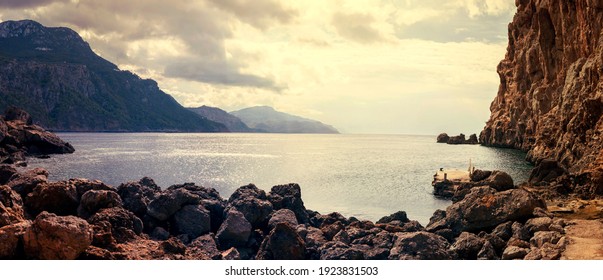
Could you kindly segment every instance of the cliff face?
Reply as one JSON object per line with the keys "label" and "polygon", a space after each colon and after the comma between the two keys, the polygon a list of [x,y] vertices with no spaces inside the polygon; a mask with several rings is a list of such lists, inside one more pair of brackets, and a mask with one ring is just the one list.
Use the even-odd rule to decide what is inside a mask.
{"label": "cliff face", "polygon": [[571,1],[549,0],[516,0],[517,12],[509,28],[509,43],[506,55],[497,68],[501,81],[497,95],[490,107],[491,116],[480,136],[480,141],[485,145],[516,148],[528,152],[528,160],[536,163],[543,159],[556,160],[572,174],[582,175],[590,182],[599,186],[603,185],[603,79],[603,35],[603,0],[579,0]]}
{"label": "cliff face", "polygon": [[67,28],[50,28],[33,21],[9,21],[0,23],[0,111],[12,106],[20,107],[30,112],[36,122],[52,130],[87,131],[228,131],[224,125],[203,118],[185,109],[170,96],[159,89],[155,81],[143,79],[128,71],[121,71],[117,66],[95,54],[87,43],[74,31]]}

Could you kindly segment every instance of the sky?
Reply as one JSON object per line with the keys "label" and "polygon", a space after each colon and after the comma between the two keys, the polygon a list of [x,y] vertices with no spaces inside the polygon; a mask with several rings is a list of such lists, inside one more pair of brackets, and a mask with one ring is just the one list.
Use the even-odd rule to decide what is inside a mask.
{"label": "sky", "polygon": [[76,30],[100,56],[142,77],[156,80],[161,88],[186,107],[215,106],[230,111],[258,105],[267,105],[281,111],[319,120],[334,126],[345,133],[413,134],[432,135],[442,132],[471,134],[480,132],[489,116],[489,107],[497,92],[500,79],[495,68],[504,57],[507,44],[507,26],[516,10],[513,0],[312,0],[296,1],[274,0],[103,0],[1,0],[0,5],[0,21],[33,19],[47,26],[64,26]]}

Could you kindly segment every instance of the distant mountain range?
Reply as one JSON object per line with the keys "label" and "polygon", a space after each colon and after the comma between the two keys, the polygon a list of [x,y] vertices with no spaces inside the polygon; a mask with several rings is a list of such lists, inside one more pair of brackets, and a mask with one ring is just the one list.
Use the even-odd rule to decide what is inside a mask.
{"label": "distant mountain range", "polygon": [[219,108],[207,106],[202,106],[197,108],[187,108],[191,111],[195,113],[212,121],[224,124],[230,132],[266,132],[260,130],[249,128],[245,123],[235,116]]}
{"label": "distant mountain range", "polygon": [[271,107],[265,106],[257,106],[235,111],[229,113],[239,118],[250,128],[262,130],[273,133],[324,133],[335,134],[339,133],[334,127],[322,123],[318,121],[305,118],[277,111]]}
{"label": "distant mountain range", "polygon": [[185,109],[170,96],[159,89],[155,81],[141,78],[130,72],[121,70],[115,65],[95,54],[87,43],[73,30],[66,28],[49,28],[29,19],[21,21],[9,21],[0,23],[0,112],[12,105],[23,108],[30,113],[36,122],[52,130],[75,131],[179,131],[202,132],[223,132],[228,131],[225,125],[211,121]]}

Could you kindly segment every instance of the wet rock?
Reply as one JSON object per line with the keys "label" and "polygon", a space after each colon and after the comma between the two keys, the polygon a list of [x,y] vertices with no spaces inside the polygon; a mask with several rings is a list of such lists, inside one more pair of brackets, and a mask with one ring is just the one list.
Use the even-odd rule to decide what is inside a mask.
{"label": "wet rock", "polygon": [[437,138],[436,142],[439,143],[447,143],[449,141],[450,137],[446,133],[442,133],[438,135]]}
{"label": "wet rock", "polygon": [[466,232],[462,232],[453,245],[452,244],[451,250],[455,252],[459,258],[464,259],[470,260],[474,260],[478,258],[478,254],[484,245],[485,240],[472,233]]}
{"label": "wet rock", "polygon": [[173,215],[173,221],[174,229],[177,234],[187,234],[189,238],[193,239],[210,232],[211,226],[210,216],[210,212],[201,205],[185,205]]}
{"label": "wet rock", "polygon": [[190,204],[196,204],[200,201],[199,197],[189,192],[184,189],[177,189],[173,190],[167,190],[160,195],[155,199],[148,204],[147,214],[161,221],[164,221],[168,219],[185,205]]}
{"label": "wet rock", "polygon": [[6,226],[0,227],[0,259],[14,259],[23,258],[23,237],[28,228],[31,226],[31,222],[26,220]]}
{"label": "wet rock", "polygon": [[397,212],[392,214],[388,216],[383,217],[378,220],[377,223],[389,223],[393,221],[398,221],[402,223],[403,224],[411,221],[407,218],[407,215],[405,211],[399,211]]}
{"label": "wet rock", "polygon": [[1,184],[0,189],[0,227],[9,225],[23,221],[25,218],[24,216],[23,203],[20,196],[9,187]]}
{"label": "wet rock", "polygon": [[533,218],[526,221],[525,225],[527,232],[528,230],[529,235],[534,235],[536,232],[541,231],[548,231],[550,226],[552,223],[552,219],[547,217],[536,217],[538,218]]}
{"label": "wet rock", "polygon": [[533,210],[537,207],[545,207],[544,201],[535,195],[523,189],[516,189],[499,192],[489,187],[476,187],[462,200],[449,206],[446,211],[444,218],[439,217],[433,217],[426,228],[430,233],[447,227],[457,234],[463,231],[477,231],[491,228],[508,221],[521,220],[527,219],[533,217]]}
{"label": "wet rock", "polygon": [[83,194],[80,200],[80,203],[77,210],[78,216],[84,218],[88,218],[99,210],[104,208],[121,207],[122,205],[122,201],[120,197],[117,193],[113,191],[101,190],[90,190]]}
{"label": "wet rock", "polygon": [[254,228],[263,228],[267,223],[273,208],[264,191],[259,189],[255,185],[251,184],[239,188],[232,194],[228,201],[229,206],[242,213]]}
{"label": "wet rock", "polygon": [[172,237],[165,241],[161,242],[161,248],[167,253],[184,255],[186,252],[186,247],[178,238]]}
{"label": "wet rock", "polygon": [[152,179],[146,177],[137,182],[129,182],[121,185],[116,189],[122,200],[124,208],[130,211],[139,217],[143,217],[146,213],[148,204],[158,196],[161,191],[157,186]]}
{"label": "wet rock", "polygon": [[280,223],[275,225],[275,226],[264,240],[257,254],[256,259],[261,260],[295,260],[304,259],[305,255],[305,243],[292,226],[286,223]]}
{"label": "wet rock", "polygon": [[358,249],[349,246],[345,244],[340,242],[331,241],[324,244],[319,248],[320,254],[320,260],[361,260],[365,259],[362,251]]}
{"label": "wet rock", "polygon": [[131,212],[119,207],[115,207],[109,208],[102,209],[87,220],[92,225],[101,227],[105,229],[107,234],[110,233],[117,243],[124,243],[136,239],[142,232],[143,225],[141,220]]}
{"label": "wet rock", "polygon": [[270,220],[268,222],[268,228],[270,229],[274,228],[276,224],[281,223],[286,223],[293,227],[297,227],[298,223],[295,213],[291,210],[284,208],[274,212],[271,216]]}
{"label": "wet rock", "polygon": [[248,222],[243,214],[236,210],[232,209],[228,212],[225,220],[216,234],[216,238],[221,249],[222,248],[227,248],[240,246],[244,246],[247,242],[250,236],[252,228],[251,224]]}
{"label": "wet rock", "polygon": [[79,201],[76,189],[74,185],[64,182],[57,182],[53,183],[42,183],[35,187],[33,191],[29,193],[25,199],[25,207],[31,216],[35,216],[44,211],[54,213],[61,216],[72,215],[76,215]]}
{"label": "wet rock", "polygon": [[301,195],[301,187],[297,184],[289,184],[287,185],[280,185],[272,187],[272,188],[268,196],[269,201],[271,202],[275,210],[284,209],[288,209],[292,211],[295,215],[299,223],[305,224],[309,223],[310,219],[307,210],[304,205]]}
{"label": "wet rock", "polygon": [[530,242],[531,246],[540,248],[541,247],[546,243],[557,244],[559,240],[560,240],[562,236],[560,233],[553,231],[539,231],[534,234],[534,235],[530,240]]}
{"label": "wet rock", "polygon": [[46,212],[42,212],[35,219],[31,227],[28,228],[24,236],[24,247],[26,256],[37,259],[50,259],[65,260],[77,258],[92,242],[92,229],[86,221],[77,217],[71,216],[58,216],[54,214]]}
{"label": "wet rock", "polygon": [[412,233],[397,233],[395,236],[395,241],[393,246],[390,251],[389,259],[394,260],[447,260],[455,258],[454,252],[447,250],[451,246],[442,236],[427,232],[414,232]]}
{"label": "wet rock", "polygon": [[502,260],[506,260],[523,259],[530,251],[529,249],[513,246],[508,246],[503,252],[502,256]]}

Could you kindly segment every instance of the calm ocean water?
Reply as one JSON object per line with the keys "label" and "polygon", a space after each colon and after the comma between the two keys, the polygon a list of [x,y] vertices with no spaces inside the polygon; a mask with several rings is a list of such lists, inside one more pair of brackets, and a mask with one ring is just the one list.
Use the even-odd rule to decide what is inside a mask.
{"label": "calm ocean water", "polygon": [[60,137],[71,143],[76,149],[75,154],[54,156],[49,159],[32,159],[29,167],[44,167],[50,172],[51,180],[78,178],[98,179],[115,186],[128,181],[134,181],[146,176],[153,178],[161,187],[190,182],[217,189],[224,198],[228,198],[233,191],[240,186],[251,183],[267,191],[274,185],[296,182],[302,187],[302,197],[307,208],[324,213],[336,211],[347,217],[352,216],[373,221],[399,210],[407,211],[409,217],[426,225],[435,209],[445,209],[451,202],[433,197],[431,182],[433,174],[441,167],[467,169],[470,159],[477,168],[506,170],[518,183],[526,179],[532,166],[524,161],[525,154],[514,150],[490,148],[477,145],[448,145],[435,143],[435,136],[369,135],[303,135],[281,134],[173,134],[151,133],[60,133]]}

